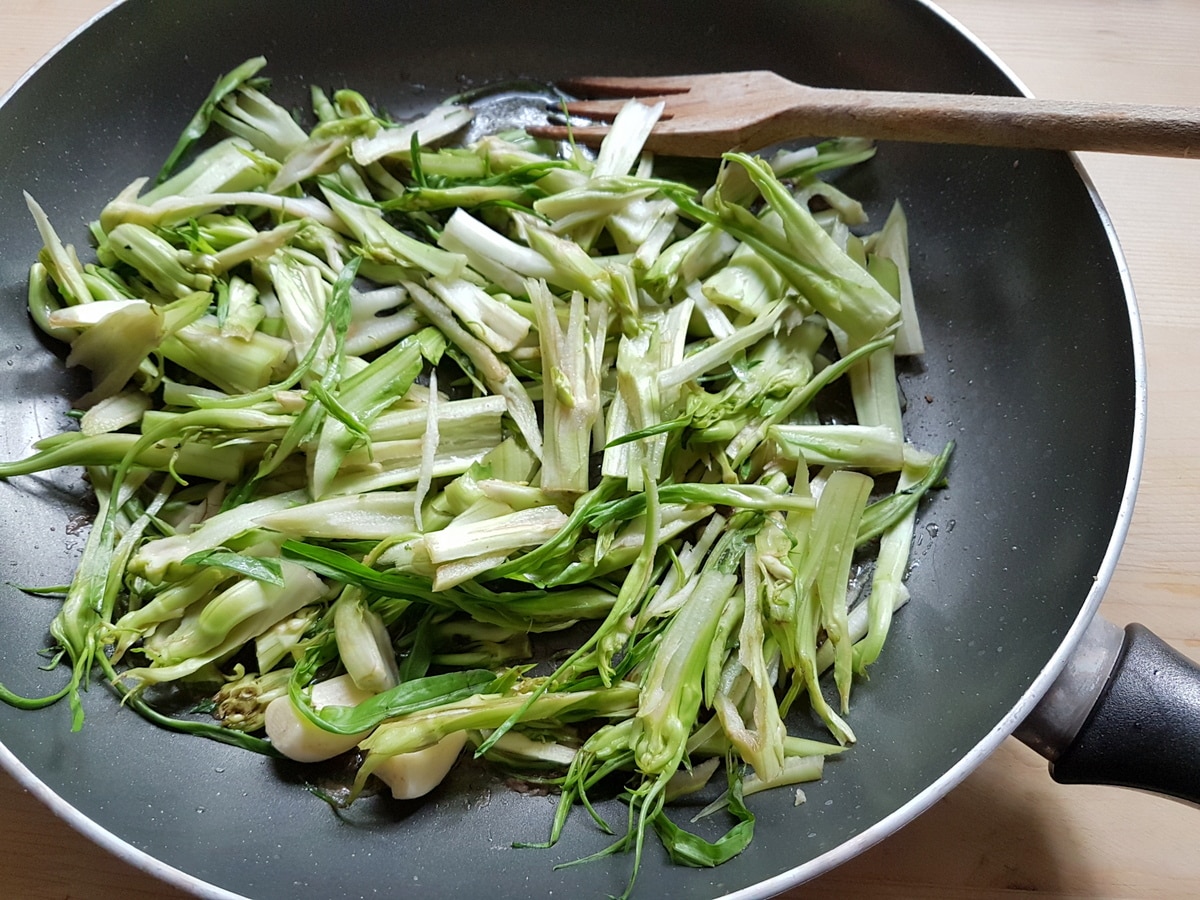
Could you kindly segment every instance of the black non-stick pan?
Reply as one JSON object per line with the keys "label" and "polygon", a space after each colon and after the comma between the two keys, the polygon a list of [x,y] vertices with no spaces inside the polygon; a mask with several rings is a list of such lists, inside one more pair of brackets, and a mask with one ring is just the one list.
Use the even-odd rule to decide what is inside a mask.
{"label": "black non-stick pan", "polygon": [[[1055,763],[1055,777],[1147,785],[1196,800],[1200,772],[1177,746],[1197,733],[1196,690],[1184,663],[1142,633],[1123,651],[1120,630],[1092,621],[1129,520],[1144,436],[1144,379],[1135,306],[1108,220],[1071,157],[1056,153],[889,144],[842,183],[879,222],[898,198],[911,219],[914,273],[928,353],[903,373],[909,432],[924,447],[957,441],[949,485],[923,508],[909,585],[914,600],[899,614],[884,655],[855,694],[852,722],[860,745],[827,768],[799,808],[788,790],[753,797],[758,824],[752,847],[715,871],[681,869],[650,847],[638,880],[638,895],[671,898],[769,894],[814,876],[894,831],[955,785],[1015,728],[1053,757],[1086,719],[1083,737]],[[308,84],[354,87],[398,117],[469,87],[520,77],[546,82],[575,74],[648,74],[762,68],[817,85],[1012,94],[1016,84],[991,56],[930,6],[915,0],[664,0],[449,2],[273,0],[129,0],[111,10],[31,75],[0,109],[0,330],[0,456],[21,457],[32,440],[59,430],[80,382],[39,339],[24,310],[25,280],[40,241],[25,212],[22,191],[31,190],[69,241],[85,244],[85,224],[118,189],[156,170],[215,76],[253,55],[267,55],[276,97],[303,108]],[[101,685],[86,696],[87,724],[72,734],[66,705],[31,713],[0,706],[0,759],[73,822],[114,851],[201,896],[271,898],[411,896],[598,897],[624,889],[632,863],[626,855],[556,870],[608,843],[584,815],[575,816],[554,850],[513,850],[512,842],[544,839],[555,799],[513,792],[483,769],[467,765],[421,804],[368,799],[337,817],[284,766],[221,745],[165,733],[126,713]],[[6,584],[55,584],[70,578],[90,506],[77,472],[0,484],[0,535]],[[0,587],[0,681],[19,693],[43,694],[56,678],[36,668],[54,606]],[[1175,692],[1148,709],[1141,694],[1158,692],[1157,680],[1175,680]],[[1113,743],[1135,749],[1135,763],[1109,757]],[[1064,668],[1069,678],[1034,710]]]}

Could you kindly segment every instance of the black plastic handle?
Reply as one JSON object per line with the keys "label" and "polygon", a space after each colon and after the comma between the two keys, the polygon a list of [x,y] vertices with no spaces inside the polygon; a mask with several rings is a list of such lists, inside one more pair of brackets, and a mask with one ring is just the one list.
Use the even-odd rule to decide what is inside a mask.
{"label": "black plastic handle", "polygon": [[1050,766],[1052,777],[1060,783],[1107,784],[1148,790],[1200,804],[1200,668],[1140,624],[1127,625],[1121,651],[1101,695],[1071,745]]}

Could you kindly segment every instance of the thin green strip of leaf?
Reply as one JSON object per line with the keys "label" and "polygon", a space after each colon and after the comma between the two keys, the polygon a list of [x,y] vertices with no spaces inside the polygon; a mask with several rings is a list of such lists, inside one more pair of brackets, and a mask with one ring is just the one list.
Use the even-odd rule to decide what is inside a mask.
{"label": "thin green strip of leaf", "polygon": [[675,823],[661,810],[653,817],[652,824],[673,862],[692,867],[714,867],[724,864],[742,852],[752,841],[755,824],[755,817],[744,804],[741,772],[730,758],[726,763],[729,774],[729,801],[727,809],[737,821],[722,837],[712,842],[682,828]]}
{"label": "thin green strip of leaf", "polygon": [[96,654],[99,664],[122,699],[122,704],[131,709],[152,723],[165,729],[208,739],[274,758],[284,758],[268,740],[217,725],[199,721],[179,719],[164,714],[156,710],[135,691],[129,690],[118,682],[119,677],[110,660],[102,654]]}
{"label": "thin green strip of leaf", "polygon": [[354,706],[325,706],[318,710],[313,708],[305,696],[297,679],[293,678],[289,683],[289,696],[294,706],[313,724],[326,731],[343,735],[352,735],[371,730],[384,721],[461,700],[482,692],[496,683],[496,676],[488,670],[464,670],[429,676],[400,684],[390,690],[374,696]]}
{"label": "thin green strip of leaf", "polygon": [[213,550],[203,551],[191,554],[182,561],[183,566],[209,566],[227,569],[261,582],[282,587],[284,583],[280,559],[254,557],[219,548]]}
{"label": "thin green strip of leaf", "polygon": [[261,70],[266,63],[265,57],[259,56],[246,61],[218,80],[209,94],[188,123],[157,176],[155,183],[160,185],[168,178],[179,161],[189,148],[206,133],[218,104],[227,96],[236,90]]}

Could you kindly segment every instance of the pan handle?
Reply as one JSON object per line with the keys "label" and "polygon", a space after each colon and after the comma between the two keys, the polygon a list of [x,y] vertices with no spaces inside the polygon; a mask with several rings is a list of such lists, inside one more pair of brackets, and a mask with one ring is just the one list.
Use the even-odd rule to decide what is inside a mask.
{"label": "pan handle", "polygon": [[1144,789],[1200,804],[1200,668],[1140,624],[1131,624],[1122,631],[1099,617],[1093,622],[1069,666],[1015,735],[1049,758],[1051,776],[1060,783],[1104,784]]}

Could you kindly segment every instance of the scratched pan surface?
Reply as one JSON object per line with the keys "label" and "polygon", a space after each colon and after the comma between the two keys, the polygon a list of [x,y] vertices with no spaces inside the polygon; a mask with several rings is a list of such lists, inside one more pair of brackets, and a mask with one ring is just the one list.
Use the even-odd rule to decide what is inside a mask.
{"label": "scratched pan surface", "polygon": [[[856,691],[851,720],[861,744],[827,770],[799,808],[788,790],[752,798],[758,824],[752,848],[718,870],[680,870],[650,846],[638,882],[638,896],[669,898],[770,894],[836,864],[898,828],[964,777],[1014,726],[1049,682],[1097,604],[1128,518],[1141,444],[1139,335],[1118,251],[1087,185],[1065,154],[892,145],[842,182],[879,223],[896,197],[910,213],[915,278],[929,353],[903,374],[909,432],[923,447],[958,440],[951,485],[923,509],[910,586],[915,599],[899,616],[882,659]],[[252,55],[266,54],[276,96],[302,108],[307,84],[354,87],[398,117],[465,88],[520,76],[548,81],[578,73],[643,74],[763,68],[821,85],[1005,93],[1018,90],[1001,65],[928,5],[894,0],[743,0],[735,12],[718,0],[667,2],[353,2],[128,0],[94,23],[31,76],[0,111],[0,456],[24,456],[31,440],[64,427],[63,412],[81,384],[36,335],[23,309],[25,274],[39,247],[20,192],[32,191],[70,242],[85,244],[85,224],[119,188],[156,169],[215,76]],[[65,705],[35,714],[0,706],[0,755],[11,770],[78,827],[114,851],[201,895],[264,898],[372,897],[385,895],[600,896],[623,889],[631,861],[625,856],[556,871],[554,866],[598,850],[608,842],[583,814],[573,817],[559,846],[547,851],[512,849],[511,844],[545,837],[554,800],[511,791],[485,773],[467,766],[423,803],[401,804],[370,797],[339,818],[304,789],[295,770],[223,746],[168,734],[117,711],[111,696],[97,687],[87,696],[88,724],[72,735]],[[20,693],[43,693],[58,682],[36,668],[54,603],[25,597],[7,585],[64,583],[81,548],[88,505],[75,472],[0,485],[0,679]]]}

